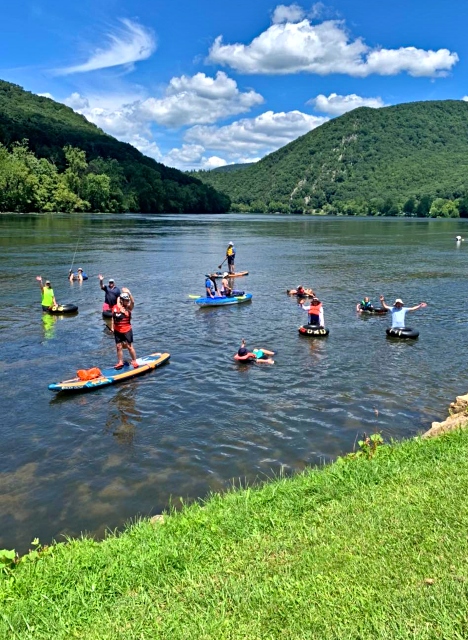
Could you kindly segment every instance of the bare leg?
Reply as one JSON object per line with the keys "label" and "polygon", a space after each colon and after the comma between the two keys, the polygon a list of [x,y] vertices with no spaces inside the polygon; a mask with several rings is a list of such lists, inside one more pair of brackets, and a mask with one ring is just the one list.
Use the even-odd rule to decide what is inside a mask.
{"label": "bare leg", "polygon": [[117,355],[118,362],[116,366],[124,365],[123,364],[123,360],[122,345],[121,343],[117,343],[116,345]]}
{"label": "bare leg", "polygon": [[133,361],[132,363],[135,367],[137,356],[136,358],[136,353],[134,348],[132,345],[128,344],[128,350],[131,356]]}

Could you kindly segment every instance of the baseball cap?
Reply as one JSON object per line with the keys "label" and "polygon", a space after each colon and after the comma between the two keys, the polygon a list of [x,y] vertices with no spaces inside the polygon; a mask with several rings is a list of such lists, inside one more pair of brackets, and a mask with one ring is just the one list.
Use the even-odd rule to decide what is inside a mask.
{"label": "baseball cap", "polygon": [[46,286],[48,283],[50,286],[51,282],[48,280],[46,280],[45,282]]}
{"label": "baseball cap", "polygon": [[115,282],[114,279],[110,278],[108,282],[110,283],[114,283]]}
{"label": "baseball cap", "polygon": [[232,245],[233,245],[233,242],[231,241],[227,244]]}

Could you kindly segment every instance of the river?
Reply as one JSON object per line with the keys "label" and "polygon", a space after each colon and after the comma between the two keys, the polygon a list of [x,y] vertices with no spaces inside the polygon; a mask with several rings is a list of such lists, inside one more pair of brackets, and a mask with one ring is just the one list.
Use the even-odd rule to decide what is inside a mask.
{"label": "river", "polygon": [[[410,437],[430,427],[431,421],[445,418],[448,401],[468,391],[467,368],[466,276],[468,265],[468,242],[457,245],[454,238],[468,229],[464,220],[362,219],[240,215],[209,216],[67,215],[1,215],[0,254],[2,355],[0,365],[2,404],[0,476],[0,546],[25,551],[35,536],[44,544],[86,532],[99,537],[140,515],[155,515],[167,507],[242,483],[251,483],[325,462],[352,449],[363,432],[381,431],[384,439]],[[84,394],[65,396],[51,394],[47,384],[73,376],[77,369],[115,364],[114,342],[100,317],[103,295],[98,286],[98,273],[130,288],[136,300],[133,322],[137,355],[169,350],[171,363],[134,381]],[[251,272],[235,284],[254,294],[250,304],[201,311],[188,296],[204,292],[204,274],[217,268],[231,239],[237,250],[236,267]],[[410,315],[408,324],[420,330],[419,341],[402,342],[386,339],[387,317],[358,317],[354,305],[366,294],[376,303],[381,292],[389,303],[399,296],[410,306],[425,300],[429,306]],[[284,291],[299,284],[313,287],[323,301],[329,338],[308,340],[296,331],[308,317]],[[36,274],[51,280],[58,303],[77,303],[80,311],[74,318],[42,315]],[[239,366],[231,359],[244,336],[250,347],[261,346],[277,351],[274,366]],[[75,268],[82,266],[91,278],[83,284],[67,282],[67,274],[76,248]]]}

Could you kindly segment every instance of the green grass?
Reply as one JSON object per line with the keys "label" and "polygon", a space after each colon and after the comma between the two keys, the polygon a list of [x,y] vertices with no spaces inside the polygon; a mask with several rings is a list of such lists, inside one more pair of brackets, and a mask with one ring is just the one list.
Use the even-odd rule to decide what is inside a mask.
{"label": "green grass", "polygon": [[57,546],[36,561],[24,562],[0,578],[0,638],[171,639],[344,639],[467,639],[468,627],[468,432],[458,431],[434,440],[414,440],[380,448],[373,459],[349,459],[287,479],[278,479],[263,486],[211,497],[206,503],[193,505],[167,518],[164,523],[139,522],[120,535],[98,543],[86,538]]}

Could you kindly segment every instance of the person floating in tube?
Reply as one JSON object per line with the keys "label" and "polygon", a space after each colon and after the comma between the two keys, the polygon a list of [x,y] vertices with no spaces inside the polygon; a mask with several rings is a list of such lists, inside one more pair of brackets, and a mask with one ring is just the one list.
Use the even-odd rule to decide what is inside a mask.
{"label": "person floating in tube", "polygon": [[371,302],[369,297],[365,296],[361,302],[357,304],[356,309],[358,312],[361,311],[373,311],[374,307]]}
{"label": "person floating in tube", "polygon": [[41,291],[41,300],[42,310],[48,312],[53,306],[57,306],[57,304],[53,290],[50,281],[46,280],[43,286],[42,276],[37,276],[36,279],[39,283]]}
{"label": "person floating in tube", "polygon": [[304,305],[304,301],[301,300],[299,303],[303,309],[303,310],[308,311],[308,324],[313,325],[319,327],[324,327],[324,313],[322,304],[318,298],[314,297],[311,301],[309,305]]}
{"label": "person floating in tube", "polygon": [[273,351],[271,351],[264,348],[256,348],[251,351],[248,350],[245,339],[242,339],[240,348],[238,350],[237,355],[239,359],[250,360],[259,364],[274,364],[274,360],[270,357],[276,353]]}
{"label": "person floating in tube", "polygon": [[392,312],[392,329],[397,328],[405,328],[405,317],[407,312],[409,312],[424,308],[428,305],[425,301],[415,306],[411,307],[405,307],[403,301],[399,298],[396,299],[394,305],[392,306],[387,305],[385,302],[384,296],[380,295],[380,300],[382,307]]}

